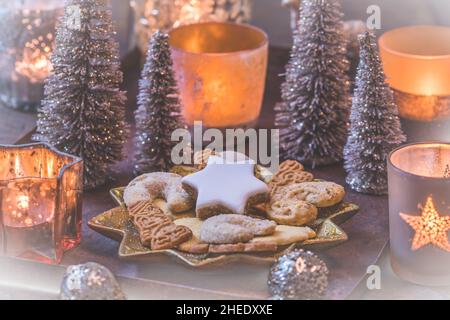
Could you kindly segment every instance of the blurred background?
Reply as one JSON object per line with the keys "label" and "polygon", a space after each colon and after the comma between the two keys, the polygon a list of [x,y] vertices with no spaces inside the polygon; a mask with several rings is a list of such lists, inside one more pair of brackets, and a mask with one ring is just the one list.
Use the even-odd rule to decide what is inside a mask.
{"label": "blurred background", "polygon": [[[382,27],[381,31],[390,29],[401,26],[424,24],[431,24],[450,25],[450,1],[444,0],[342,0],[346,20],[361,19],[365,20],[368,16],[366,12],[367,8],[371,5],[378,5],[382,13],[381,19]],[[261,27],[269,34],[270,40],[272,45],[283,46],[288,46],[291,42],[291,37],[289,23],[290,16],[289,11],[281,6],[281,0],[253,0],[253,11],[252,24]],[[114,14],[123,50],[127,48],[128,32],[132,17],[130,10],[129,2],[124,0],[112,0]]]}
{"label": "blurred background", "polygon": [[[0,70],[0,110],[2,114],[0,121],[0,143],[11,143],[28,132],[34,127],[36,119],[33,112],[40,105],[44,82],[51,70],[50,59],[53,45],[55,24],[64,0],[0,0]],[[393,28],[411,25],[450,25],[450,1],[446,0],[341,0],[346,20],[360,20],[364,22],[369,18],[368,7],[375,5],[381,9],[381,30],[376,31],[378,35]],[[177,1],[159,0],[152,1],[140,0],[111,0],[113,17],[120,47],[121,57],[124,59],[138,47],[141,53],[145,53],[150,32],[162,26],[169,27],[168,21],[174,17],[166,18],[164,13],[168,16],[175,13],[167,13],[175,10],[169,5]],[[178,2],[191,6],[206,7],[208,2],[215,2],[222,9],[219,15],[215,14],[218,21],[246,22],[251,17],[249,22],[261,28],[268,33],[271,46],[287,48],[279,60],[287,60],[289,48],[292,42],[291,31],[291,11],[287,6],[300,0],[253,0],[252,10],[248,10],[249,0],[231,1],[236,4],[243,4],[240,11],[230,10],[229,0],[187,0]],[[12,15],[8,7],[22,6],[28,10],[20,10],[20,15]],[[353,72],[358,62],[357,41],[352,67]],[[189,18],[183,23],[192,23],[192,11],[188,13]],[[162,3],[166,3],[165,9],[158,8]],[[31,112],[17,114],[15,110]],[[278,51],[272,50],[271,57]],[[170,27],[176,25],[171,21]],[[5,105],[12,108],[4,108]]]}

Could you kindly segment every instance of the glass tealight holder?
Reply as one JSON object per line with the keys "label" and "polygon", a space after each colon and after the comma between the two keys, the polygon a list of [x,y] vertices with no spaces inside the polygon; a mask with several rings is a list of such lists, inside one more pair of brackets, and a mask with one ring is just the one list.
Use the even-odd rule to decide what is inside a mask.
{"label": "glass tealight holder", "polygon": [[446,141],[450,140],[450,28],[439,26],[411,26],[392,30],[387,32],[380,37],[380,52],[388,82],[393,90],[406,134],[411,142],[435,140]]}
{"label": "glass tealight holder", "polygon": [[4,255],[36,260],[49,263],[59,263],[64,251],[71,249],[79,243],[81,238],[83,163],[80,158],[62,153],[46,144],[40,143],[18,146],[0,145],[0,200],[0,252]]}
{"label": "glass tealight holder", "polygon": [[253,26],[240,24],[210,22],[206,23],[193,24],[173,29],[169,34],[175,73],[177,80],[183,107],[183,114],[189,126],[200,120],[205,128],[240,128],[253,127],[257,122],[260,114],[265,86],[268,56],[268,39],[266,34],[261,30]]}
{"label": "glass tealight holder", "polygon": [[450,143],[443,143],[432,142],[406,145],[394,150],[389,157],[388,165],[390,232],[390,252],[392,268],[397,275],[408,281],[423,285],[450,285],[450,243],[449,239],[450,223]]}
{"label": "glass tealight holder", "polygon": [[2,71],[0,75],[0,101],[4,106],[25,111],[35,111],[43,97],[45,81],[52,71],[51,57],[54,47],[56,25],[62,10],[63,2],[58,0],[22,0],[20,1],[7,1],[4,6],[0,7],[0,67]]}

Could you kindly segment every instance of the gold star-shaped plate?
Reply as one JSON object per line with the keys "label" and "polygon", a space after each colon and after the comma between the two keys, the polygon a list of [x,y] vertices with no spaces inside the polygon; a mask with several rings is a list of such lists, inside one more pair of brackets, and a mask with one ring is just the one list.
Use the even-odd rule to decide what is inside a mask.
{"label": "gold star-shaped plate", "polygon": [[[259,262],[274,262],[277,258],[285,252],[295,247],[301,247],[307,249],[323,249],[338,245],[348,240],[348,235],[338,226],[349,219],[359,211],[359,207],[355,204],[351,203],[342,203],[333,207],[319,210],[319,217],[312,226],[317,235],[315,238],[287,246],[280,246],[277,252],[257,253],[251,253],[215,254],[214,253],[196,254],[187,253],[174,249],[157,251],[153,251],[141,244],[139,233],[129,218],[128,213],[123,201],[123,197],[124,187],[111,189],[110,194],[119,206],[113,209],[107,211],[91,219],[88,223],[89,227],[103,235],[120,242],[118,253],[120,258],[137,258],[148,257],[157,254],[165,254],[171,256],[184,263],[190,266],[196,267],[239,260]],[[182,218],[195,216],[194,210],[183,214],[172,215],[168,212],[164,200],[158,200],[154,203],[174,219],[178,219]],[[176,168],[183,171],[183,168]]]}

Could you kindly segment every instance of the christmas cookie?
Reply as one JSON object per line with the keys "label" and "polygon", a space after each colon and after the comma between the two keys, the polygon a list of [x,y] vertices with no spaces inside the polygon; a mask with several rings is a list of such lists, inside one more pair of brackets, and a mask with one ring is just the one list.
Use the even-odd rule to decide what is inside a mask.
{"label": "christmas cookie", "polygon": [[312,204],[302,200],[300,200],[293,196],[287,196],[277,199],[272,199],[269,204],[267,210],[267,216],[278,223],[284,225],[301,226],[313,222],[317,217],[318,213],[318,209]]}
{"label": "christmas cookie", "polygon": [[273,234],[264,236],[256,236],[247,243],[225,244],[207,244],[201,241],[200,238],[201,226],[205,222],[197,218],[182,218],[174,221],[175,224],[188,227],[192,231],[193,235],[191,239],[179,245],[178,248],[181,251],[191,253],[235,253],[265,251],[276,251],[277,246],[285,246],[304,241],[315,237],[316,233],[309,227],[298,227],[281,225],[277,225]]}
{"label": "christmas cookie", "polygon": [[262,241],[255,243],[247,243],[225,244],[211,244],[209,247],[209,253],[233,253],[256,252],[273,252],[277,251],[278,247],[275,242]]}
{"label": "christmas cookie", "polygon": [[271,221],[254,218],[248,216],[232,214],[227,214],[225,215],[220,215],[209,218],[202,224],[200,232],[200,240],[203,242],[213,244],[223,244],[244,243],[249,241],[256,236],[263,236],[275,233],[276,223]]}
{"label": "christmas cookie", "polygon": [[[276,242],[271,240],[265,241],[261,240],[253,243],[249,242],[247,243],[225,244],[208,244],[203,242],[199,239],[200,237],[201,228],[203,221],[197,218],[182,218],[174,221],[175,224],[185,226],[192,230],[193,235],[191,239],[179,245],[178,248],[180,251],[197,254],[204,253],[234,253],[275,251],[277,250],[277,246]],[[264,237],[259,238],[264,240]]]}
{"label": "christmas cookie", "polygon": [[178,226],[172,223],[168,223],[164,224],[161,224],[154,229],[150,247],[153,250],[163,250],[175,248],[180,244],[190,239],[191,235],[190,230],[184,227]]}
{"label": "christmas cookie", "polygon": [[299,227],[283,225],[277,225],[275,232],[271,235],[263,237],[255,237],[254,239],[250,240],[249,244],[262,242],[266,243],[269,242],[273,242],[280,246],[290,245],[290,244],[302,242],[309,239],[316,237],[316,233],[312,229],[308,227]]}
{"label": "christmas cookie", "polygon": [[153,201],[141,201],[137,203],[130,207],[128,207],[128,212],[129,216],[133,218],[135,216],[140,213],[144,212],[145,213],[149,213],[153,211],[159,212],[159,209],[151,202]]}
{"label": "christmas cookie", "polygon": [[182,187],[181,183],[182,177],[176,174],[163,172],[156,172],[142,175],[131,181],[129,185],[125,188],[124,195],[124,202],[129,209],[141,201],[145,201],[159,199],[163,199],[167,202],[169,209],[173,212],[182,212],[191,209],[193,206],[193,200],[189,195]]}
{"label": "christmas cookie", "polygon": [[287,186],[278,188],[272,195],[271,200],[272,202],[281,201],[284,199],[288,199],[300,201],[305,201],[320,208],[330,207],[339,203],[342,201],[345,195],[345,188],[333,182],[315,181],[288,185]]}
{"label": "christmas cookie", "polygon": [[178,248],[180,251],[197,254],[206,253],[209,251],[209,244],[204,243],[200,241],[200,231],[203,221],[197,218],[182,218],[174,221],[175,224],[188,227],[192,232],[192,238],[189,240],[179,245]]}
{"label": "christmas cookie", "polygon": [[300,163],[296,161],[292,160],[287,160],[280,164],[279,170],[273,177],[270,183],[272,190],[276,189],[278,187],[287,185],[295,183],[309,182],[314,180],[313,174],[306,171],[304,171],[304,166]]}
{"label": "christmas cookie", "polygon": [[234,161],[230,158],[230,154],[225,153],[220,156],[210,156],[206,168],[191,175],[187,176],[182,179],[182,185],[196,200],[196,214],[198,218],[205,219],[209,217],[223,213],[238,214],[245,214],[251,206],[267,201],[269,188],[265,183],[255,177],[254,171],[255,167],[254,161],[247,159]]}
{"label": "christmas cookie", "polygon": [[300,171],[304,171],[305,169],[303,165],[299,162],[294,160],[287,160],[283,162],[282,162],[279,167],[279,172],[286,171],[293,171],[291,172]]}
{"label": "christmas cookie", "polygon": [[168,171],[171,173],[173,173],[179,175],[183,177],[194,173],[200,170],[192,166],[178,165],[173,167]]}
{"label": "christmas cookie", "polygon": [[143,205],[139,204],[134,208],[132,218],[134,224],[139,232],[141,241],[143,245],[148,247],[152,250],[158,250],[171,249],[188,240],[192,237],[192,231],[187,227],[174,224],[170,218],[160,209],[154,206],[148,201]]}
{"label": "christmas cookie", "polygon": [[203,150],[195,152],[193,158],[194,162],[194,166],[198,169],[201,170],[205,168],[207,164],[209,157],[216,154],[213,150],[209,149],[205,149]]}

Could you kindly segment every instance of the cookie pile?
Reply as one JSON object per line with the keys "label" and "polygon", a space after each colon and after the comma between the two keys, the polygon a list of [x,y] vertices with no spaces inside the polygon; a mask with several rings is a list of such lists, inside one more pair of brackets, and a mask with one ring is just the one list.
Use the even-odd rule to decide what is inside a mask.
{"label": "cookie pile", "polygon": [[[313,174],[307,172],[299,162],[289,160],[282,163],[269,183],[258,175],[260,170],[253,161],[242,154],[233,152],[216,153],[206,150],[193,155],[197,171],[184,177],[173,173],[158,172],[146,174],[135,179],[125,188],[124,199],[132,220],[139,232],[143,245],[155,250],[177,248],[182,251],[192,253],[225,253],[275,251],[280,247],[307,240],[316,236],[315,232],[307,225],[317,220],[318,208],[333,206],[342,201],[345,195],[344,188],[334,183],[314,180]],[[165,208],[157,208],[155,199],[164,199],[166,204]],[[255,207],[266,216],[253,217],[248,214],[255,212]],[[169,216],[176,216],[173,220]]]}
{"label": "cookie pile", "polygon": [[318,208],[324,208],[333,206],[341,202],[345,195],[345,188],[333,182],[319,181],[314,181],[314,177],[312,173],[305,171],[303,165],[296,161],[291,160],[287,160],[280,165],[279,170],[274,176],[272,180],[269,184],[271,188],[270,199],[266,206],[267,217],[280,224],[297,226],[301,226],[312,222],[317,219],[318,212]]}
{"label": "cookie pile", "polygon": [[129,208],[129,214],[140,234],[140,238],[143,245],[155,250],[161,250],[173,248],[186,241],[192,237],[192,231],[187,227],[174,224],[172,220],[159,208],[154,206],[151,201],[142,201]]}

